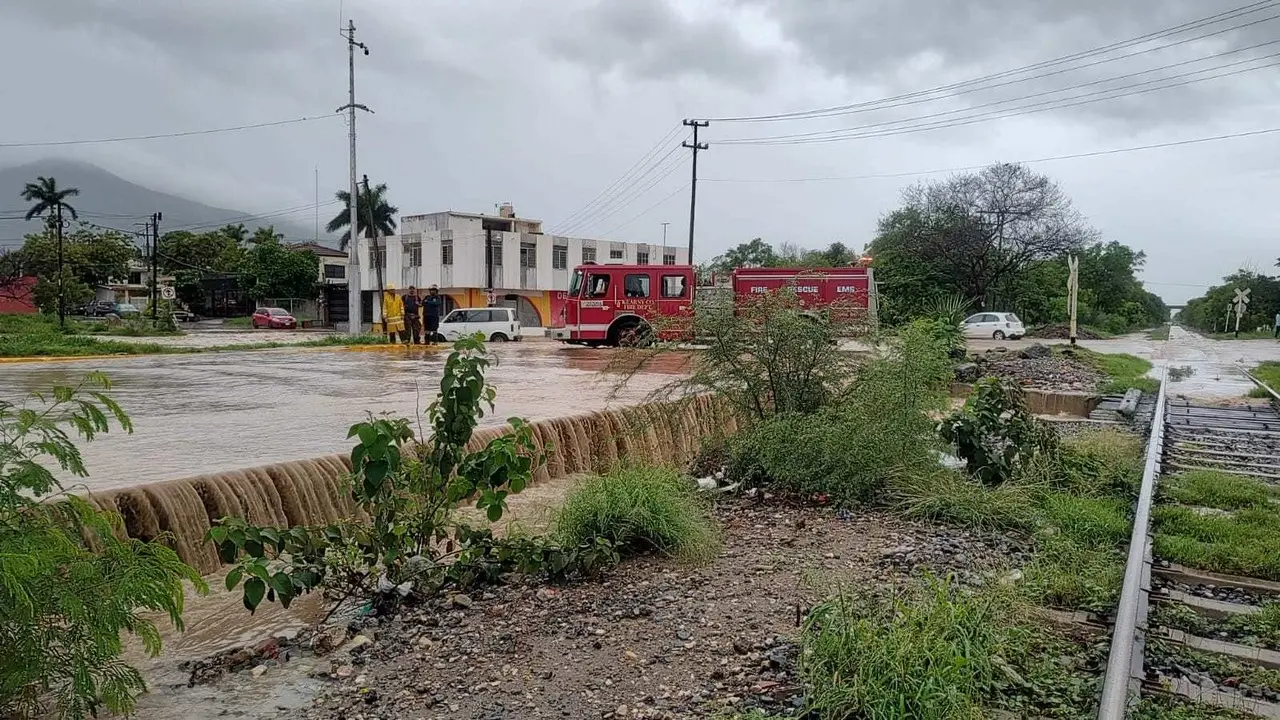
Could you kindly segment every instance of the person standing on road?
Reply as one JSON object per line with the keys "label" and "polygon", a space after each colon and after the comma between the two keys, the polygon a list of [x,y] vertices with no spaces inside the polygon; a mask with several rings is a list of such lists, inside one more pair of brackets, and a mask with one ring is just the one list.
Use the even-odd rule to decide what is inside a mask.
{"label": "person standing on road", "polygon": [[383,329],[387,336],[389,341],[393,343],[399,338],[403,338],[405,329],[403,304],[400,297],[394,290],[394,286],[388,286],[383,293],[382,315]]}
{"label": "person standing on road", "polygon": [[1273,338],[1280,338],[1280,312],[1277,312],[1274,319],[1273,326]]}
{"label": "person standing on road", "polygon": [[422,328],[421,321],[421,299],[415,286],[410,286],[403,300],[404,312],[407,332],[407,336],[404,340],[406,344],[422,344],[421,332]]}
{"label": "person standing on road", "polygon": [[429,289],[427,297],[422,300],[422,312],[425,326],[426,340],[428,344],[434,344],[439,326],[443,308],[443,299],[439,294],[438,286],[432,284]]}

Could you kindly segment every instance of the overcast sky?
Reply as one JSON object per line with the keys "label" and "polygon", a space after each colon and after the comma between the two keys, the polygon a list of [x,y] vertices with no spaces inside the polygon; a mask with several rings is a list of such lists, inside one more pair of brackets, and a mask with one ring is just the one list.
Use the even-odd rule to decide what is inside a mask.
{"label": "overcast sky", "polygon": [[[687,242],[689,152],[666,153],[685,137],[672,132],[681,118],[761,115],[853,104],[920,91],[1123,41],[1242,6],[1245,0],[678,0],[345,0],[71,0],[5,0],[0,32],[0,60],[9,71],[0,91],[0,144],[185,131],[329,114],[347,100],[346,47],[338,32],[340,16],[353,18],[372,55],[357,58],[358,99],[377,113],[358,118],[360,171],[387,185],[403,215],[454,209],[482,213],[507,200],[523,215],[582,236],[658,242],[666,220],[671,244]],[[1229,21],[1079,61],[1090,67],[997,87],[829,118],[760,123],[715,122],[701,134],[712,147],[700,156],[697,255],[701,260],[752,237],[816,247],[838,240],[859,248],[872,238],[878,218],[896,206],[903,186],[935,176],[902,174],[1137,146],[1280,127],[1279,61],[1280,2]],[[1176,303],[1243,264],[1269,271],[1280,251],[1275,239],[1280,133],[1217,142],[1035,164],[1060,183],[1103,236],[1147,251],[1147,287]],[[217,135],[49,148],[0,148],[0,167],[53,154],[87,160],[136,182],[222,207],[264,213],[313,204],[317,166],[322,201],[347,184],[347,125],[336,115],[325,120]],[[718,141],[872,125],[877,130],[957,119],[1147,82],[1140,87],[1248,70],[1182,87],[953,127],[817,144],[735,145]],[[602,207],[573,216],[666,136],[652,161],[666,161]],[[1161,50],[1096,62],[1248,23],[1252,25]],[[856,179],[798,182],[741,182],[850,176]]]}

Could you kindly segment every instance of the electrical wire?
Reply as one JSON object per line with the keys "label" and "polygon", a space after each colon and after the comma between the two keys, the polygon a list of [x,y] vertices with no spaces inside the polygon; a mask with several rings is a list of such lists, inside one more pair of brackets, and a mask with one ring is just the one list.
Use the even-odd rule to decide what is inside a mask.
{"label": "electrical wire", "polygon": [[[705,118],[713,122],[765,122],[803,119],[841,113],[858,108],[875,108],[888,103],[944,93],[1049,67],[1053,67],[1104,54],[1161,38],[1170,36],[1270,9],[1277,6],[1276,0],[1263,0],[1210,16],[1121,41],[1016,68],[936,87],[858,103],[783,113],[749,116]],[[1273,19],[1273,17],[1214,32],[1210,35],[1236,30]]]}
{"label": "electrical wire", "polygon": [[598,226],[603,221],[615,215],[636,202],[656,186],[685,164],[686,158],[677,158],[675,162],[667,165],[665,171],[661,173],[650,182],[635,192],[622,203],[609,212],[599,217],[584,229]]}
{"label": "electrical wire", "polygon": [[606,237],[619,230],[630,225],[641,217],[646,215],[669,200],[673,197],[690,187],[691,182],[686,182],[685,184],[677,188],[669,194],[639,213],[624,222],[613,227],[601,234],[602,237]]}
{"label": "electrical wire", "polygon": [[[862,128],[847,128],[822,137],[806,137],[760,141],[744,139],[733,143],[724,142],[718,143],[742,146],[793,145],[822,143],[871,138],[878,138],[966,126],[982,122],[1069,108],[1155,92],[1278,66],[1280,62],[1249,68],[1245,68],[1206,77],[1102,97],[1091,97],[1152,84],[1244,63],[1277,57],[1278,53],[1182,75],[1084,94],[1070,98],[1064,98],[998,111],[943,121],[885,129],[886,130],[848,133]],[[898,122],[911,122],[913,118]],[[873,127],[878,124],[864,126]]]}
{"label": "electrical wire", "polygon": [[[1280,44],[1280,40],[1274,40],[1246,47],[1168,64],[1149,69],[1101,79],[1066,87],[944,111],[919,116],[822,131],[816,131],[780,135],[725,139],[716,144],[746,144],[765,141],[828,136],[854,130],[886,126],[970,112],[984,108],[1022,101],[1119,81],[1265,47]],[[1099,94],[1173,80],[1215,70],[1219,70],[1279,56],[1280,52],[1269,55],[1251,58],[1177,75],[1163,77],[1131,85],[1100,90],[1092,94]],[[1070,100],[1090,95],[1086,94],[1068,98],[1060,98],[1056,101]]]}
{"label": "electrical wire", "polygon": [[[1027,160],[1011,161],[1017,164],[1032,164],[1072,159],[1086,158],[1182,146],[1249,137],[1280,133],[1280,127],[1264,129],[1160,143],[1045,157]],[[971,171],[989,167],[990,163],[979,165],[974,165],[927,170],[864,175],[766,179],[700,178],[698,182],[725,183],[773,183],[818,182],[898,178]]]}
{"label": "electrical wire", "polygon": [[667,164],[672,155],[683,149],[681,145],[674,145],[643,172],[637,175],[615,191],[607,201],[601,204],[594,210],[572,223],[563,224],[556,229],[555,234],[568,235],[594,225],[606,218],[613,215],[619,207],[624,207],[634,196],[633,188],[644,182],[655,173],[664,173],[660,176],[665,178],[682,159],[678,158],[675,165]]}
{"label": "electrical wire", "polygon": [[320,115],[226,127],[165,133],[104,138],[52,141],[36,141],[0,143],[0,148],[16,148],[47,147],[128,142],[158,139],[196,136],[231,132],[270,127],[274,127],[334,118],[339,115]]}
{"label": "electrical wire", "polygon": [[673,128],[656,143],[622,175],[606,187],[589,202],[555,225],[551,230],[557,232],[563,228],[572,225],[585,214],[593,210],[598,203],[633,174],[639,168],[647,162],[672,140],[680,131],[683,126],[677,123]]}

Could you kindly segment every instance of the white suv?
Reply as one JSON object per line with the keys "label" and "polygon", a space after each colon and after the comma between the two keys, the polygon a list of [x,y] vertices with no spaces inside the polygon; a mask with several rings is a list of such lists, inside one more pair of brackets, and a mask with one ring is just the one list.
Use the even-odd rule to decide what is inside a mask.
{"label": "white suv", "polygon": [[489,307],[487,308],[463,308],[452,311],[441,321],[438,332],[448,341],[454,341],[462,337],[482,333],[485,339],[490,342],[521,341],[521,327],[514,308]]}
{"label": "white suv", "polygon": [[1025,336],[1025,329],[1020,319],[1014,313],[997,313],[987,312],[972,315],[963,322],[962,327],[965,336],[971,338],[992,338],[996,340],[1017,339]]}

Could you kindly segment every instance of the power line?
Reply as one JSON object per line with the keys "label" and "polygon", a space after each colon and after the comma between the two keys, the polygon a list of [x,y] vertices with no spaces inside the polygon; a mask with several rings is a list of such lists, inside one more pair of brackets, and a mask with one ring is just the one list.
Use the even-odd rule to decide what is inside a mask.
{"label": "power line", "polygon": [[[1102,156],[1157,149],[1280,133],[1280,127],[1272,128],[1213,136],[1160,143],[1046,157],[1026,160],[1012,161],[1019,164],[1028,164]],[[855,180],[882,179],[971,171],[988,167],[990,163],[928,170],[864,175],[797,178],[757,179],[705,178],[702,182],[735,183],[772,183],[817,182]]]}
{"label": "power line", "polygon": [[638,160],[622,175],[605,188],[588,203],[572,213],[552,229],[558,232],[575,223],[581,215],[590,211],[608,194],[614,191],[616,187],[625,181],[640,167],[648,161],[680,132],[681,125],[676,124]]}
{"label": "power line", "polygon": [[681,157],[665,166],[665,170],[655,177],[651,181],[628,196],[625,201],[605,214],[597,218],[585,227],[594,227],[605,220],[615,215],[633,204],[664,180],[684,165],[685,159]]}
{"label": "power line", "polygon": [[154,134],[91,139],[51,141],[38,141],[7,143],[0,143],[0,148],[47,147],[125,142],[215,134],[261,128],[272,127],[329,119],[338,116],[332,115],[320,115],[228,127]]}
{"label": "power line", "polygon": [[[824,143],[860,139],[886,137],[965,126],[988,121],[1080,106],[1105,101],[1145,94],[1278,66],[1280,62],[1232,71],[1215,75],[1103,97],[1089,97],[1143,86],[1231,66],[1280,56],[1279,53],[1181,75],[1085,94],[1069,98],[1064,98],[1003,110],[919,125],[909,125],[877,131],[847,133],[862,128],[847,128],[829,136],[757,141],[745,139],[730,143],[726,141],[722,144],[740,145],[790,145]],[[914,119],[908,119],[900,122],[909,122]]]}
{"label": "power line", "polygon": [[[1280,39],[1164,65],[1148,69],[1041,92],[913,117],[827,130],[769,136],[726,139],[718,142],[729,144],[752,144],[765,141],[831,136],[854,130],[888,126],[921,120],[965,113],[984,108],[1007,104],[1123,80],[1265,47],[1280,44]],[[1058,102],[1158,83],[1237,66],[1260,60],[1280,56],[1280,52],[1269,55],[1251,58],[1177,75],[1163,77],[1126,86],[1105,89],[1072,97],[1058,99],[1052,102]]]}
{"label": "power line", "polygon": [[[1264,0],[1126,40],[1004,71],[936,87],[858,103],[823,108],[766,115],[708,118],[714,122],[761,122],[802,119],[840,113],[857,108],[869,108],[892,102],[947,92],[1046,68],[1065,64],[1158,39],[1256,13],[1276,6],[1276,0]],[[1269,20],[1273,17],[1220,31],[1226,32]]]}
{"label": "power line", "polygon": [[576,221],[561,224],[553,234],[567,235],[593,225],[617,212],[617,204],[632,196],[632,190],[655,173],[666,171],[662,176],[669,174],[674,165],[664,165],[672,155],[681,149],[681,145],[673,145],[660,157],[648,165],[644,171],[631,177],[627,182],[619,186],[602,202],[593,210],[583,215]]}
{"label": "power line", "polygon": [[605,232],[601,233],[601,237],[607,237],[613,233],[629,225],[652,211],[688,188],[691,183],[686,183],[644,210],[620,224],[616,225]]}

